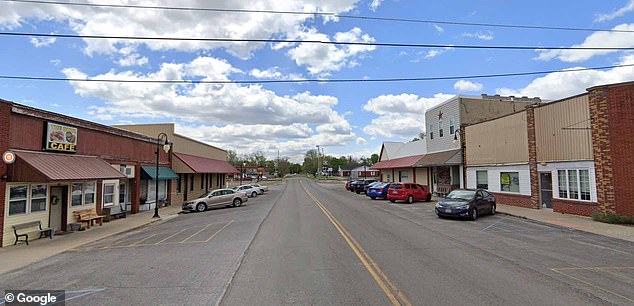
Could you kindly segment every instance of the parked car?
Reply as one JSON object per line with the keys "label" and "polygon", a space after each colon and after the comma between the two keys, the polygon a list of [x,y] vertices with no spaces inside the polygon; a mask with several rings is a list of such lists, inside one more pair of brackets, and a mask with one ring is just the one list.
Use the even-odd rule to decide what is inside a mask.
{"label": "parked car", "polygon": [[255,197],[261,192],[259,188],[251,185],[243,185],[236,187],[233,189],[239,192],[244,192],[250,197]]}
{"label": "parked car", "polygon": [[206,210],[211,207],[216,206],[225,205],[223,206],[231,205],[235,207],[239,207],[244,203],[248,201],[248,195],[244,192],[240,192],[230,189],[220,189],[211,191],[204,196],[200,198],[184,202],[182,208],[186,211],[195,211],[202,212]]}
{"label": "parked car", "polygon": [[352,182],[355,182],[352,180],[348,180],[345,185],[345,189],[349,191],[350,191],[350,186]]}
{"label": "parked car", "polygon": [[472,220],[476,220],[481,214],[489,214],[494,215],[496,211],[496,198],[490,193],[483,189],[457,189],[450,192],[447,196],[443,198],[436,204],[435,209],[436,214],[440,217],[467,217]]}
{"label": "parked car", "polygon": [[351,185],[351,189],[356,193],[359,194],[362,192],[366,193],[367,187],[368,185],[377,181],[376,179],[364,179],[356,181],[356,183]]}
{"label": "parked car", "polygon": [[426,187],[419,184],[413,183],[407,183],[397,182],[390,184],[387,197],[393,203],[397,201],[405,201],[410,204],[416,201],[431,201],[431,194]]}
{"label": "parked car", "polygon": [[261,193],[258,194],[262,194],[268,191],[268,186],[257,184],[251,184],[251,186],[258,188],[261,190]]}
{"label": "parked car", "polygon": [[372,185],[365,194],[373,200],[379,198],[387,199],[387,195],[390,184],[391,183],[380,182],[376,182],[370,185]]}
{"label": "parked car", "polygon": [[358,182],[358,180],[354,180],[352,181],[351,181],[349,185],[349,189],[348,190],[352,192],[354,192],[356,187],[355,186]]}

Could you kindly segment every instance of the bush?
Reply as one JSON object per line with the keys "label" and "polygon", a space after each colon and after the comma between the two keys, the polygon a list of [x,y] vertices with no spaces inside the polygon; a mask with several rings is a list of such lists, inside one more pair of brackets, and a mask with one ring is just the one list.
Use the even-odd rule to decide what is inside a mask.
{"label": "bush", "polygon": [[606,214],[595,214],[592,216],[593,220],[606,223],[615,224],[629,224],[634,225],[634,216],[624,216],[615,214],[611,214],[610,213]]}

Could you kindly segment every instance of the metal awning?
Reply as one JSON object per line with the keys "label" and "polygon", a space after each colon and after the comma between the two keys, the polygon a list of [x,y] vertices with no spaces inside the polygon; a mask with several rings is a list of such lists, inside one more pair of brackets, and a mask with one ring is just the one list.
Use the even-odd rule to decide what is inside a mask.
{"label": "metal awning", "polygon": [[[181,153],[174,153],[174,155],[188,167],[194,173],[221,173],[225,174],[238,173],[239,171],[229,163],[226,161],[213,159],[197,156]],[[178,171],[180,169],[174,168]]]}
{"label": "metal awning", "polygon": [[419,161],[415,163],[415,167],[441,166],[450,165],[458,165],[462,164],[462,149],[456,149],[454,150],[444,151],[442,152],[430,153],[423,156]]}
{"label": "metal awning", "polygon": [[16,162],[11,167],[10,180],[16,182],[44,182],[67,181],[114,179],[126,178],[125,176],[103,159],[95,156],[88,156],[29,151],[14,150],[17,157]]}
{"label": "metal awning", "polygon": [[424,157],[424,155],[416,155],[414,156],[410,156],[399,158],[388,160],[381,161],[376,163],[369,169],[382,169],[405,168],[409,168],[414,166],[420,159]]}
{"label": "metal awning", "polygon": [[[164,167],[159,167],[158,172],[158,180],[175,180],[180,177],[170,168]],[[156,166],[142,166],[141,179],[150,180],[156,180]]]}

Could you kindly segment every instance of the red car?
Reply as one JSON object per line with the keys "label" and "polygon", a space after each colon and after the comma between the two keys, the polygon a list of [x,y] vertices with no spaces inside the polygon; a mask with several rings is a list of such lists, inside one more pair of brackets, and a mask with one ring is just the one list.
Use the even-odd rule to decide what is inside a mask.
{"label": "red car", "polygon": [[387,197],[390,202],[405,201],[410,204],[416,201],[431,201],[431,193],[427,189],[427,187],[419,184],[413,183],[405,183],[398,182],[390,184],[388,191]]}

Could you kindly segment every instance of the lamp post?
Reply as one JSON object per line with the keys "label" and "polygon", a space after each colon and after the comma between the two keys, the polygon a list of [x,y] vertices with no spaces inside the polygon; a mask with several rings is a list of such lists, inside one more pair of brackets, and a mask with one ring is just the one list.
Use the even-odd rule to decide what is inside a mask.
{"label": "lamp post", "polygon": [[244,163],[243,161],[240,173],[240,185],[242,185],[243,175],[244,168],[246,165],[245,161]]}
{"label": "lamp post", "polygon": [[319,174],[320,166],[320,146],[318,145],[316,145],[317,151],[317,174]]}
{"label": "lamp post", "polygon": [[171,147],[168,141],[166,133],[160,133],[157,138],[156,161],[156,165],[155,188],[155,210],[153,218],[160,218],[159,213],[159,172],[160,150],[161,144],[163,141],[163,149],[167,155]]}

